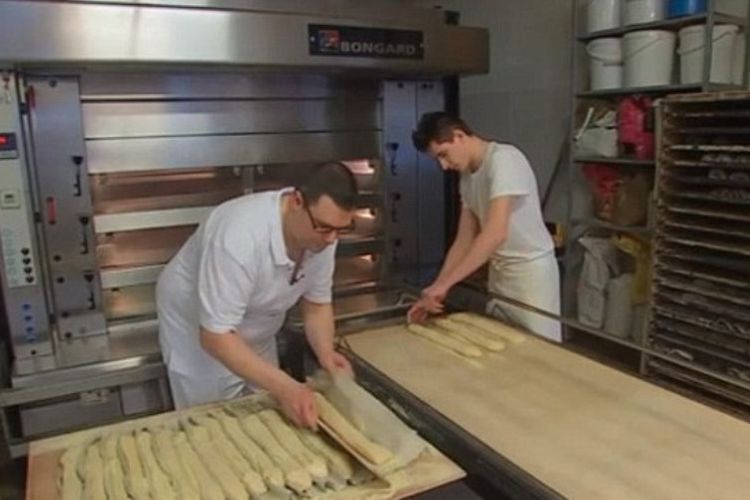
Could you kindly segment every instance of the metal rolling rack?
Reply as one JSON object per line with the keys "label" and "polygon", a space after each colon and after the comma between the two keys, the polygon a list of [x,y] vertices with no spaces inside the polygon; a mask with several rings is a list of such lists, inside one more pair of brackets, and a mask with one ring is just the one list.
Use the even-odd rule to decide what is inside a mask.
{"label": "metal rolling rack", "polygon": [[[750,381],[750,129],[747,125],[750,114],[750,93],[744,92],[671,96],[660,104],[659,121],[661,139],[659,148],[656,195],[658,211],[655,230],[653,281],[653,293],[647,341],[653,349],[683,360],[687,360],[741,382]],[[642,365],[645,373],[674,388],[750,414],[750,390],[746,387],[713,379],[680,367],[666,360],[644,355]]]}

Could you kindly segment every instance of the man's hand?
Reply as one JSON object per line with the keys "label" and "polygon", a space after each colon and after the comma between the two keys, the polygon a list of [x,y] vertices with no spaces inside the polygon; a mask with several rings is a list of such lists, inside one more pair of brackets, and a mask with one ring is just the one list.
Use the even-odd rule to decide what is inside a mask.
{"label": "man's hand", "polygon": [[426,321],[429,313],[422,300],[421,299],[414,303],[407,313],[407,323],[422,323]]}
{"label": "man's hand", "polygon": [[289,383],[284,385],[281,389],[272,394],[278,402],[284,414],[299,427],[306,427],[315,430],[317,427],[318,415],[318,411],[313,392],[309,387],[290,378]]}
{"label": "man's hand", "polygon": [[438,314],[442,312],[444,307],[443,303],[447,295],[449,288],[439,283],[434,283],[422,291],[422,296],[420,301],[427,312],[434,314]]}
{"label": "man's hand", "polygon": [[322,367],[332,375],[334,375],[342,373],[351,376],[353,375],[353,369],[348,359],[343,355],[335,351],[333,351],[323,359],[319,360]]}

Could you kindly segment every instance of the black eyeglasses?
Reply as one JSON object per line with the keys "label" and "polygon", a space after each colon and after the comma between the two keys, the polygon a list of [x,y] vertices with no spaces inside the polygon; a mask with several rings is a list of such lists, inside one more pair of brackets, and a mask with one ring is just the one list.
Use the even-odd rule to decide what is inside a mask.
{"label": "black eyeglasses", "polygon": [[340,235],[343,234],[347,234],[353,232],[354,228],[354,222],[344,227],[334,227],[316,220],[309,208],[305,200],[303,200],[303,206],[308,216],[314,231],[321,234],[330,234],[335,232]]}

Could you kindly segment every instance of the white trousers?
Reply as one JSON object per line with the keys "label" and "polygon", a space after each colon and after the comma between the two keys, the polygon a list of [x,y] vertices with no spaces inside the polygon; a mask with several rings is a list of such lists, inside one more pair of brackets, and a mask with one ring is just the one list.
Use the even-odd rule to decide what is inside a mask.
{"label": "white trousers", "polygon": [[[494,260],[490,262],[488,281],[488,288],[491,292],[499,294],[557,315],[560,315],[560,283],[559,268],[554,253],[544,257],[527,262],[511,263]],[[556,342],[562,342],[562,334],[560,322],[495,299],[489,299],[487,306],[487,313],[498,318],[507,320],[531,332]]]}

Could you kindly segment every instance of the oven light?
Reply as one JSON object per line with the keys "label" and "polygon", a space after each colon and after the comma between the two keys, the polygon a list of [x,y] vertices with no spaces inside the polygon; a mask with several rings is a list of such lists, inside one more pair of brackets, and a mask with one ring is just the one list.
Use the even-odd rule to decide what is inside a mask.
{"label": "oven light", "polygon": [[370,164],[368,160],[364,159],[355,160],[343,161],[342,163],[348,167],[355,175],[372,175],[375,171]]}
{"label": "oven light", "polygon": [[362,219],[367,219],[371,220],[376,218],[376,216],[372,211],[372,209],[361,209],[356,211],[356,217]]}

